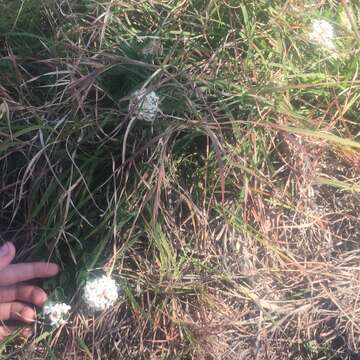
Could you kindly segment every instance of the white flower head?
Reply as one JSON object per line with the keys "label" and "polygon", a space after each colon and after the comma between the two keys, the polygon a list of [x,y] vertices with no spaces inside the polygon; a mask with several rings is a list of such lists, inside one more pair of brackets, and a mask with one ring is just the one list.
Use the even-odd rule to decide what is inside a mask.
{"label": "white flower head", "polygon": [[95,311],[102,311],[107,309],[115,303],[118,298],[118,294],[119,290],[117,285],[115,281],[109,277],[104,275],[104,276],[91,280],[87,281],[84,290],[83,296],[85,302],[90,310]]}
{"label": "white flower head", "polygon": [[335,34],[333,27],[330,23],[325,20],[314,20],[312,23],[311,27],[311,31],[309,35],[310,39],[310,41],[319,46],[322,47],[326,48],[330,50],[335,50],[335,46],[334,42]]}
{"label": "white flower head", "polygon": [[50,322],[52,326],[58,326],[62,325],[66,323],[66,319],[71,308],[70,306],[64,303],[49,303],[44,306],[44,310],[43,311],[46,316]]}
{"label": "white flower head", "polygon": [[133,97],[130,103],[129,111],[133,113],[136,118],[142,120],[149,122],[153,122],[156,118],[157,114],[159,111],[159,98],[154,91],[148,92],[144,89],[138,90],[133,93]]}

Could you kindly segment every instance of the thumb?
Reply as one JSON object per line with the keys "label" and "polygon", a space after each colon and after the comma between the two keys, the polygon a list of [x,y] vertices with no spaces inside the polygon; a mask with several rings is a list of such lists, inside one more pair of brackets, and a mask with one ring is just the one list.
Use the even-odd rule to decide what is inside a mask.
{"label": "thumb", "polygon": [[1,246],[0,249],[0,271],[7,267],[11,262],[14,259],[16,251],[15,247],[12,243],[8,242],[7,242]]}

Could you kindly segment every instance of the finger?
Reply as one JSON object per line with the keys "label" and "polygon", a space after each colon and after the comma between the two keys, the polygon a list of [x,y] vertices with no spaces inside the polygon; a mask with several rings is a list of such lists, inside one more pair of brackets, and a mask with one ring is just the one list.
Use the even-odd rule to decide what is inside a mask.
{"label": "finger", "polygon": [[54,276],[58,273],[59,269],[57,265],[53,263],[37,262],[27,263],[12,264],[7,266],[4,270],[0,271],[0,286],[10,285],[29,280],[37,278],[46,278]]}
{"label": "finger", "polygon": [[0,341],[4,340],[5,338],[9,336],[13,333],[17,331],[20,330],[20,334],[22,336],[26,338],[29,338],[33,333],[33,329],[26,327],[22,329],[21,330],[18,328],[20,327],[10,326],[5,326],[5,325],[0,327]]}
{"label": "finger", "polygon": [[16,251],[15,247],[12,243],[8,242],[7,242],[1,246],[0,249],[0,271],[8,266],[14,258],[15,256]]}
{"label": "finger", "polygon": [[0,287],[0,303],[11,302],[16,301],[14,300],[23,301],[28,303],[32,303],[35,305],[40,307],[44,304],[47,299],[47,294],[40,288],[35,286],[29,285],[14,285],[8,286]]}
{"label": "finger", "polygon": [[10,303],[4,303],[0,304],[0,320],[4,321],[9,319],[18,320],[30,323],[34,321],[35,319],[35,311],[30,307],[24,304],[17,302],[14,302]]}
{"label": "finger", "polygon": [[11,330],[7,327],[5,326],[1,326],[0,329],[0,341],[4,340],[5,338],[11,334]]}
{"label": "finger", "polygon": [[21,335],[26,338],[29,338],[33,333],[34,332],[32,328],[31,328],[25,327],[27,328],[23,328],[21,331]]}

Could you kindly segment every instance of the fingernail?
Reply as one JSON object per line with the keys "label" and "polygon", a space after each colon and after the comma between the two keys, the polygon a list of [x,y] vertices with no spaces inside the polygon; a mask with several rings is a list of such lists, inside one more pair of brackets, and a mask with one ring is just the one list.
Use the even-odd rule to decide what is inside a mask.
{"label": "fingernail", "polygon": [[0,257],[8,255],[9,251],[9,245],[10,244],[6,243],[4,245],[0,247]]}
{"label": "fingernail", "polygon": [[47,296],[45,293],[40,293],[38,297],[38,302],[42,305],[45,303],[48,297]]}

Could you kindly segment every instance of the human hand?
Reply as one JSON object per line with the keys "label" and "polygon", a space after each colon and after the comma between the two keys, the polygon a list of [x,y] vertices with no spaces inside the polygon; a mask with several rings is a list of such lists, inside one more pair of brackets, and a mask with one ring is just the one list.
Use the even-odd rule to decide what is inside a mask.
{"label": "human hand", "polygon": [[[10,334],[12,329],[4,325],[3,321],[10,320],[19,320],[28,323],[34,322],[36,315],[35,310],[27,304],[33,304],[41,308],[47,299],[47,294],[40,287],[23,284],[23,281],[39,278],[48,278],[56,275],[59,270],[57,265],[53,263],[39,262],[12,264],[11,263],[15,256],[16,250],[12,243],[6,242],[0,249],[0,341]],[[28,333],[28,330],[23,333]]]}

